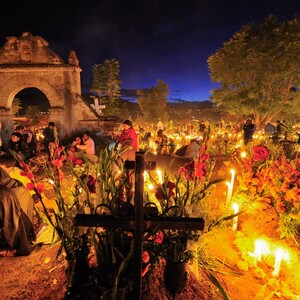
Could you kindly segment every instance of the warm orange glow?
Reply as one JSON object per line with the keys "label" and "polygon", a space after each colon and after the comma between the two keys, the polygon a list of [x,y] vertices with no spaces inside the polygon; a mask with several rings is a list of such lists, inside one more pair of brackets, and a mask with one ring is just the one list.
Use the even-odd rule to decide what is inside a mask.
{"label": "warm orange glow", "polygon": [[242,158],[246,158],[247,154],[244,150],[243,153],[242,151],[240,155]]}
{"label": "warm orange glow", "polygon": [[148,189],[151,190],[155,189],[154,188],[154,185],[151,183],[148,184]]}
{"label": "warm orange glow", "polygon": [[158,178],[158,181],[161,185],[163,183],[162,174],[161,170],[158,169],[156,170]]}
{"label": "warm orange glow", "polygon": [[255,260],[255,264],[260,261],[262,260],[262,255],[265,255],[270,253],[270,247],[267,241],[266,241],[262,239],[257,239],[254,244],[255,248],[254,253]]}
{"label": "warm orange glow", "polygon": [[[232,203],[232,207],[234,211],[234,214],[237,214],[239,211],[239,205],[236,203]],[[237,230],[238,222],[238,216],[236,216],[235,218],[234,216],[233,223],[233,230]]]}
{"label": "warm orange glow", "polygon": [[279,276],[280,271],[281,263],[282,260],[286,260],[286,262],[289,258],[289,253],[284,249],[280,247],[275,249],[275,258],[274,269],[272,273],[273,276]]}

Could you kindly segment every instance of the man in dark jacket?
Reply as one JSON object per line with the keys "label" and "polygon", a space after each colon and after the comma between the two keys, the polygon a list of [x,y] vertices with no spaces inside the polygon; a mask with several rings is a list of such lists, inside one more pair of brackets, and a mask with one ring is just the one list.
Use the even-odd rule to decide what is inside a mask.
{"label": "man in dark jacket", "polygon": [[254,130],[255,132],[256,127],[252,122],[252,120],[251,119],[247,119],[245,123],[242,128],[244,132],[244,145],[246,145],[251,141],[252,141]]}

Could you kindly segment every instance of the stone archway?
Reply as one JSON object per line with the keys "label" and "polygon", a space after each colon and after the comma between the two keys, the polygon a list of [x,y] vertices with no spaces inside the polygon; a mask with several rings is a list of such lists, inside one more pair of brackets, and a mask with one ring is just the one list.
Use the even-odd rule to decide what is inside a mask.
{"label": "stone archway", "polygon": [[79,129],[84,128],[84,120],[98,122],[97,114],[89,105],[84,102],[81,93],[81,83],[80,74],[82,70],[79,66],[79,62],[74,51],[70,51],[67,64],[61,58],[48,48],[48,44],[42,37],[34,36],[28,32],[24,32],[21,37],[8,37],[6,42],[0,50],[0,119],[2,131],[11,132],[13,129],[12,114],[11,109],[13,100],[16,94],[23,89],[31,87],[37,88],[45,94],[49,101],[50,105],[50,119],[55,122],[61,135],[63,136],[75,129]]}

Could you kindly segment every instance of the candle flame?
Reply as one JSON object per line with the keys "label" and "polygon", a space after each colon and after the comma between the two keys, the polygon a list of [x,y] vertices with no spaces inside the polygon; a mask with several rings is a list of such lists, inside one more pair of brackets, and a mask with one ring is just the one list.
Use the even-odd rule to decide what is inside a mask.
{"label": "candle flame", "polygon": [[247,154],[244,150],[243,153],[242,151],[240,155],[242,158],[246,158]]}
{"label": "candle flame", "polygon": [[148,183],[148,188],[149,190],[153,190],[154,189],[154,185],[150,183],[149,185]]}
{"label": "candle flame", "polygon": [[232,203],[232,207],[234,211],[234,215],[235,214],[239,212],[239,205],[236,203]]}
{"label": "candle flame", "polygon": [[270,253],[270,247],[267,241],[266,241],[262,239],[257,239],[254,244],[255,246],[254,254],[256,262],[262,260],[262,255],[265,255]]}

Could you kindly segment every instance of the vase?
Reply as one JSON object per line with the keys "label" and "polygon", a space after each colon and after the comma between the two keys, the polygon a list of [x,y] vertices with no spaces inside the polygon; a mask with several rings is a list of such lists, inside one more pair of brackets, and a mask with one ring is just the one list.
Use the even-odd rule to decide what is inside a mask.
{"label": "vase", "polygon": [[173,295],[180,293],[185,289],[187,282],[187,263],[185,262],[173,262],[167,261],[165,266],[164,275],[164,279],[165,285],[168,291]]}

